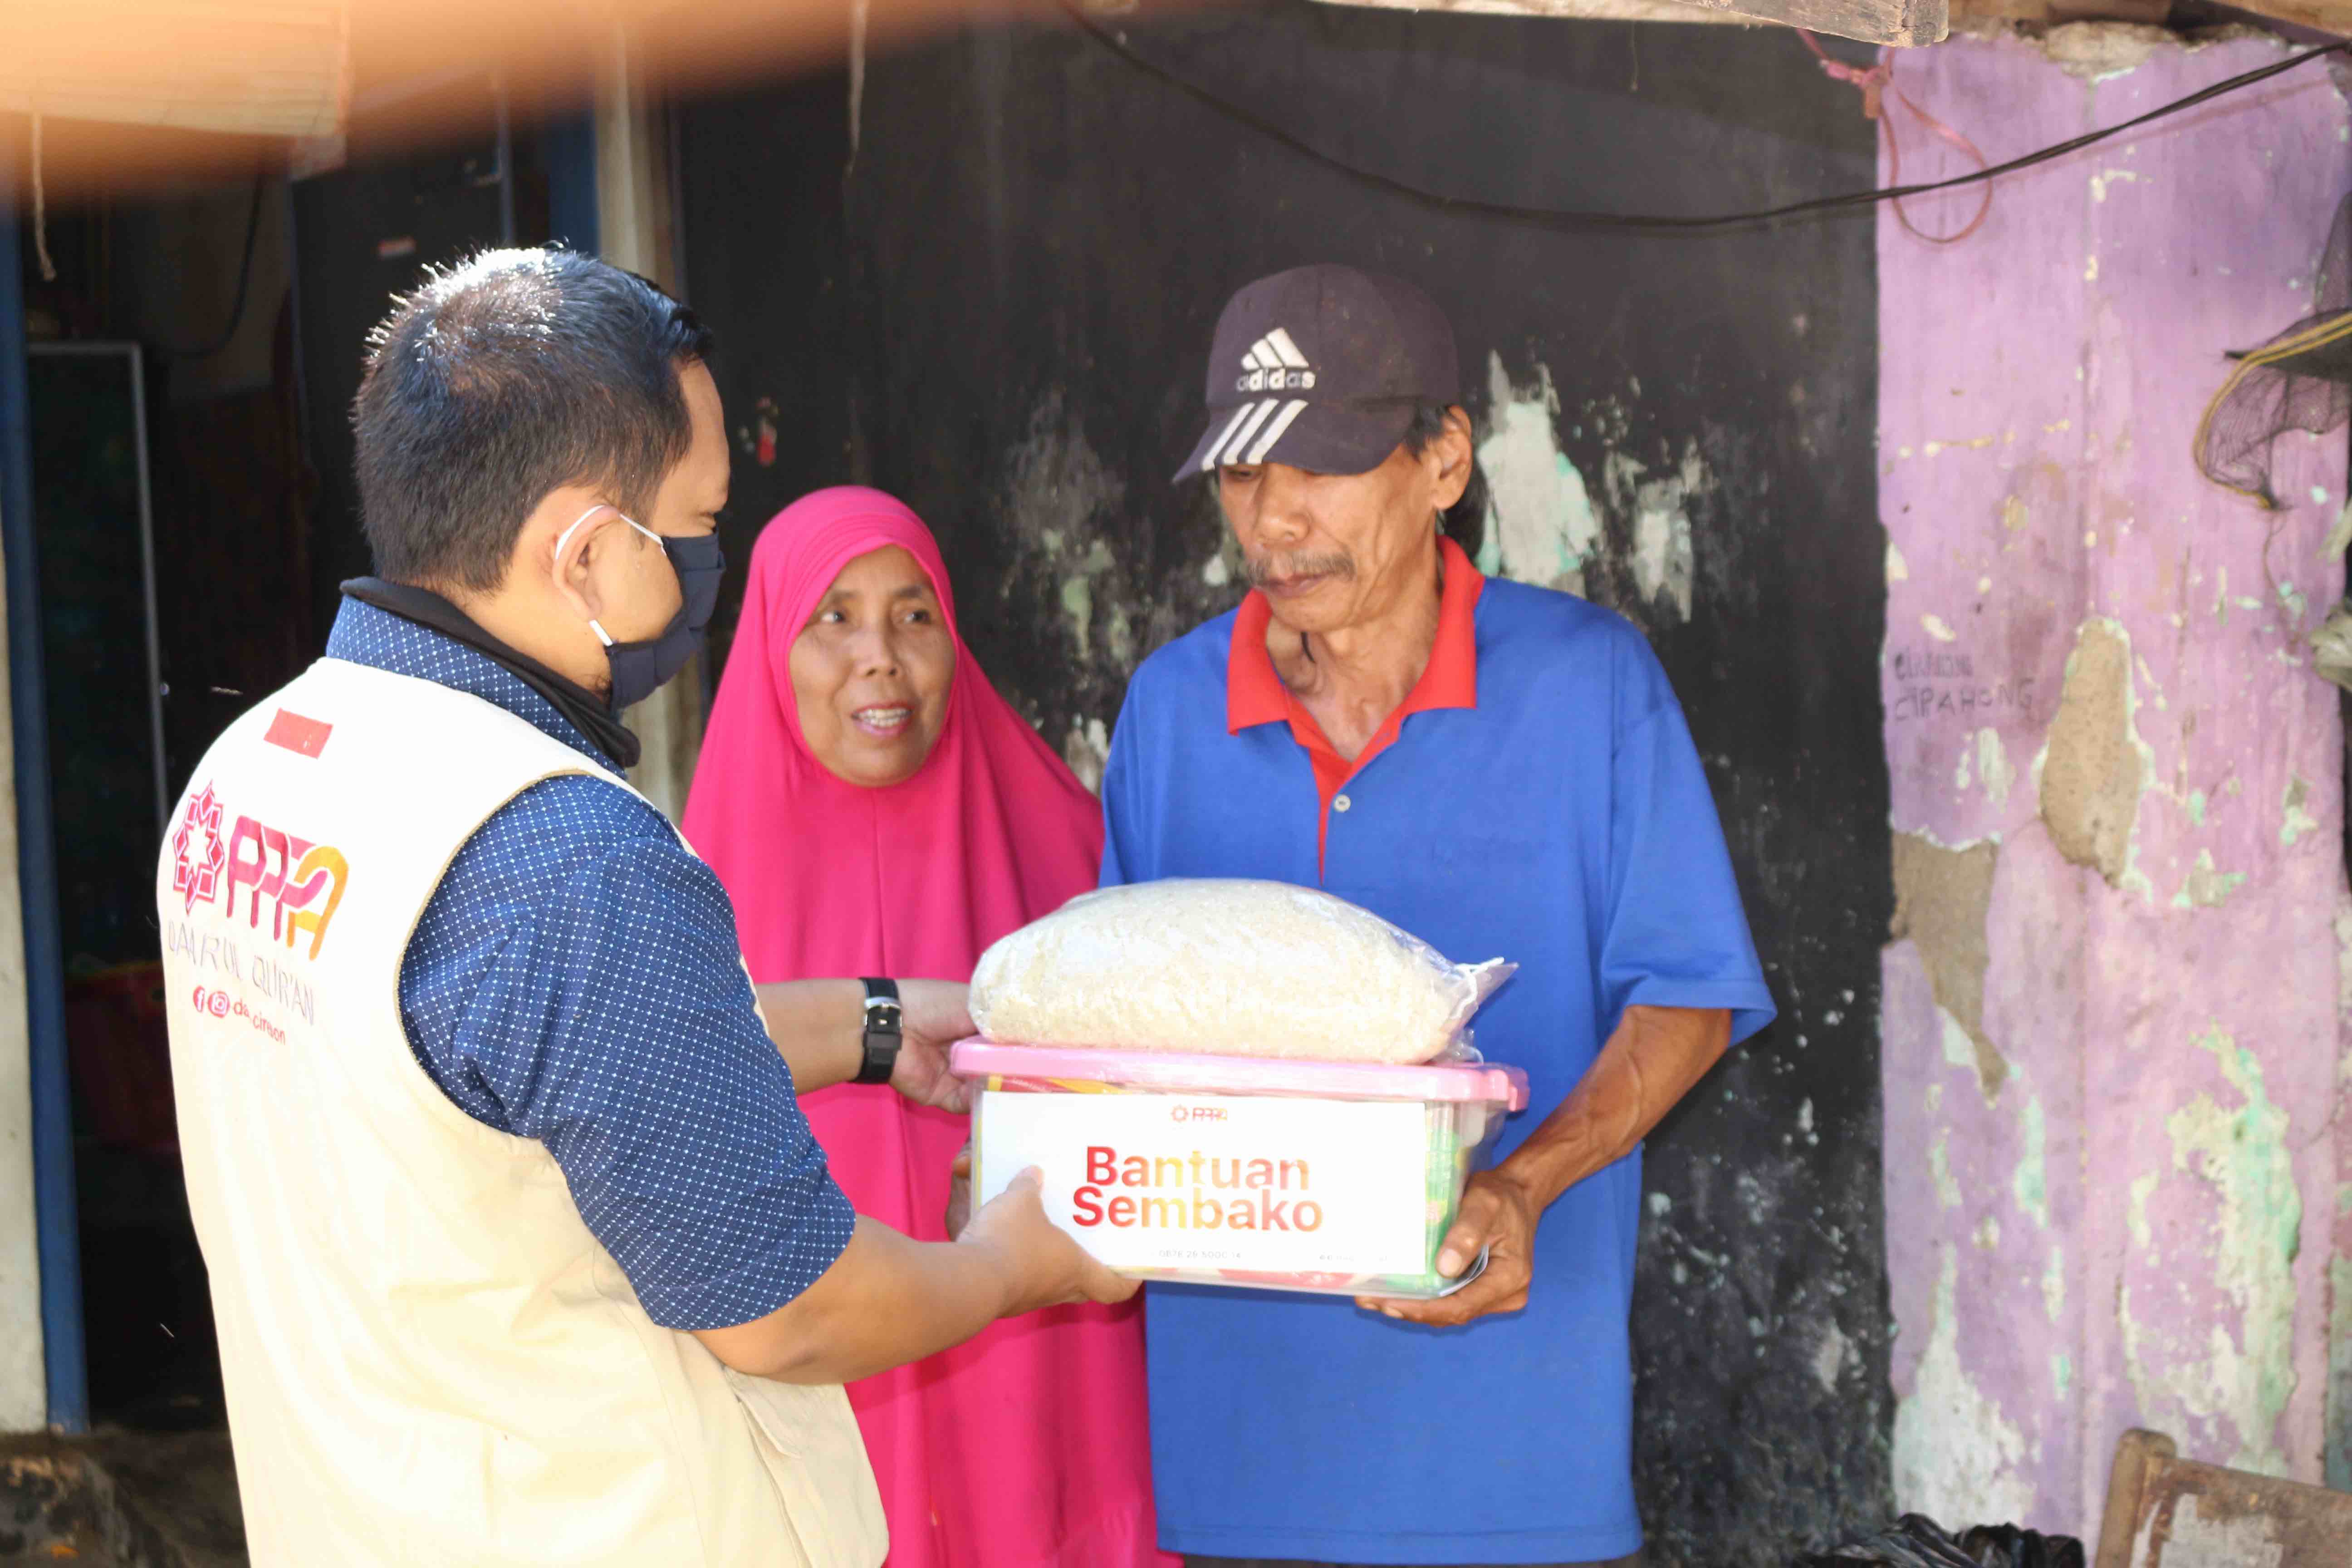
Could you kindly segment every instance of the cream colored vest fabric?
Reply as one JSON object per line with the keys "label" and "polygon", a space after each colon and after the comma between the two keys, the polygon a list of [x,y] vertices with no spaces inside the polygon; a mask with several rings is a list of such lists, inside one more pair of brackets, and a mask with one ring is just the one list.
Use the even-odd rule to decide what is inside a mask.
{"label": "cream colored vest fabric", "polygon": [[205,758],[175,815],[159,875],[174,1086],[191,1207],[209,1270],[251,1556],[257,1568],[362,1568],[377,1564],[873,1568],[886,1548],[878,1496],[847,1401],[839,1387],[799,1388],[732,1373],[692,1338],[652,1323],[614,1261],[584,1226],[560,1169],[541,1144],[485,1127],[451,1103],[411,1056],[397,1000],[401,960],[413,929],[454,855],[492,813],[534,782],[567,773],[619,780],[497,706],[434,684],[328,659],[242,718]]}

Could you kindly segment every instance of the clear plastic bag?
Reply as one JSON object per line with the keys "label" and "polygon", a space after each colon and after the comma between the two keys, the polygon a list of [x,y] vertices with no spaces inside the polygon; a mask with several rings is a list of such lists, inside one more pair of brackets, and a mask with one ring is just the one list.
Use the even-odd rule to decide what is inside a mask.
{"label": "clear plastic bag", "polygon": [[988,1040],[1033,1046],[1396,1064],[1422,1063],[1466,1049],[1470,1017],[1516,969],[1499,958],[1474,965],[1454,964],[1426,943],[1362,909],[1318,890],[1284,883],[1232,879],[1172,879],[1091,892],[1000,941],[983,954],[971,980],[971,1016]]}

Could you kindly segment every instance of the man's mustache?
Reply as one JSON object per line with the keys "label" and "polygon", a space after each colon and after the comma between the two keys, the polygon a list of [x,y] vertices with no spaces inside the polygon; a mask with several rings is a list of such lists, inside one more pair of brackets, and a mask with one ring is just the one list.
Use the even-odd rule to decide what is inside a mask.
{"label": "man's mustache", "polygon": [[1261,558],[1246,558],[1243,566],[1245,578],[1252,587],[1264,587],[1267,583],[1314,577],[1328,577],[1351,581],[1357,574],[1355,563],[1349,555],[1335,552],[1324,555]]}

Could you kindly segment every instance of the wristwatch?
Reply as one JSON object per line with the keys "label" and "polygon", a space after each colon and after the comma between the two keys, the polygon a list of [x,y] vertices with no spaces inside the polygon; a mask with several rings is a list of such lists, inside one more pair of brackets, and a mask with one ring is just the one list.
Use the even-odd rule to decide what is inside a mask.
{"label": "wristwatch", "polygon": [[897,985],[892,980],[868,977],[861,981],[866,990],[863,1064],[853,1080],[856,1084],[878,1085],[889,1083],[903,1041],[902,1012]]}

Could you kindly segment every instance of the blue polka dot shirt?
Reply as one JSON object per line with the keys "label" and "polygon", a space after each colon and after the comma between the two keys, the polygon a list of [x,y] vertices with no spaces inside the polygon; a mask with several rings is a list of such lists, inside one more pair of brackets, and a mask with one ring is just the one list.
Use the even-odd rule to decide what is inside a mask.
{"label": "blue polka dot shirt", "polygon": [[[400,994],[405,1031],[418,1061],[455,1103],[485,1125],[542,1142],[562,1168],[584,1222],[622,1267],[653,1321],[682,1331],[742,1324],[782,1306],[813,1283],[846,1247],[855,1217],[800,1110],[789,1070],[755,1015],[729,899],[712,871],[686,849],[657,809],[599,779],[566,775],[532,785],[492,816],[457,855],[421,918],[402,963]],[[547,700],[481,653],[373,605],[344,600],[330,638],[328,656],[441,684],[498,704],[602,764],[605,759]]]}

